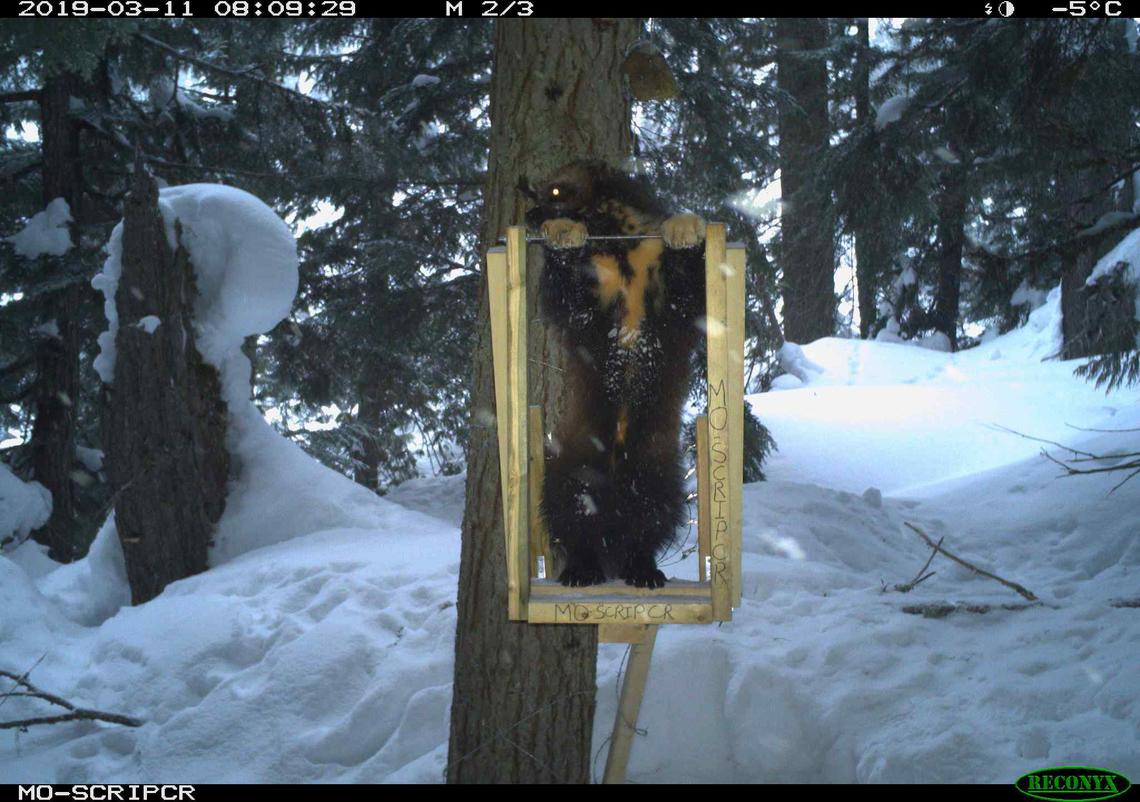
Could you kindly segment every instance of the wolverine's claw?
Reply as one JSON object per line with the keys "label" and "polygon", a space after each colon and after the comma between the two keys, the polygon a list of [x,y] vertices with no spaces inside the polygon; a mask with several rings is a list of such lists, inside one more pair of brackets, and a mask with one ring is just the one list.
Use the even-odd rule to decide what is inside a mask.
{"label": "wolverine's claw", "polygon": [[541,232],[545,239],[547,246],[556,249],[579,248],[585,245],[588,235],[586,227],[581,223],[563,218],[548,220],[542,223]]}
{"label": "wolverine's claw", "polygon": [[662,235],[667,247],[676,249],[695,247],[704,241],[705,231],[705,221],[695,214],[679,214],[666,219],[662,225]]}

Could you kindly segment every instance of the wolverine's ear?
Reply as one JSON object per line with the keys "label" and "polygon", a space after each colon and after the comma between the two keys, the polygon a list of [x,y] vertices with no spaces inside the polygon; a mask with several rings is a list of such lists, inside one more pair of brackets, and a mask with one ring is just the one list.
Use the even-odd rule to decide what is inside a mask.
{"label": "wolverine's ear", "polygon": [[531,186],[529,181],[525,175],[519,177],[518,190],[526,197],[535,202],[538,202],[538,196],[536,191]]}

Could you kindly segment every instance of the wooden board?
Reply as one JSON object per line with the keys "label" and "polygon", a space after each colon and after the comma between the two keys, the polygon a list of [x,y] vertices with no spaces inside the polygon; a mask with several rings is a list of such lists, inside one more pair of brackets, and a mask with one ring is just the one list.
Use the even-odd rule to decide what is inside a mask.
{"label": "wooden board", "polygon": [[600,643],[624,643],[631,644],[643,642],[650,625],[644,624],[625,625],[619,624],[603,624],[598,625],[598,639]]}
{"label": "wooden board", "polygon": [[508,518],[507,495],[510,425],[507,416],[509,411],[508,392],[508,358],[507,269],[505,247],[496,247],[489,250],[487,256],[487,277],[489,312],[492,334],[492,347],[495,385],[496,425],[498,435],[500,476],[504,523]]}
{"label": "wooden board", "polygon": [[727,249],[728,263],[731,269],[726,279],[727,288],[728,406],[730,447],[729,456],[729,479],[732,489],[730,496],[731,502],[732,546],[731,565],[732,607],[740,607],[742,597],[743,452],[745,306],[746,284],[746,253],[743,243],[733,243]]}
{"label": "wooden board", "polygon": [[516,226],[508,228],[506,251],[507,270],[508,368],[507,419],[511,430],[508,445],[507,517],[504,522],[507,532],[509,615],[512,620],[524,620],[529,582],[529,539],[527,533],[528,494],[527,379],[526,260],[525,228]]}
{"label": "wooden board", "polygon": [[710,545],[711,513],[709,499],[710,480],[709,469],[709,451],[708,420],[707,415],[701,415],[696,418],[697,480],[698,492],[698,547],[699,567],[698,576],[701,583],[708,580]]}
{"label": "wooden board", "polygon": [[495,381],[496,411],[508,589],[508,615],[513,620],[525,620],[526,596],[529,586],[529,546],[527,534],[528,450],[526,406],[526,323],[525,228],[509,228],[506,248],[492,248],[488,253],[488,285]]}
{"label": "wooden board", "polygon": [[570,594],[564,597],[531,598],[528,604],[528,622],[536,624],[706,624],[714,620],[711,603],[698,601],[686,596],[669,596],[660,590],[642,600],[625,598],[606,597],[584,600],[580,595]]}
{"label": "wooden board", "polygon": [[725,228],[723,224],[708,224],[706,236],[706,273],[707,295],[706,318],[708,384],[709,468],[710,543],[712,602],[715,620],[731,620],[732,596],[732,582],[733,486],[730,461],[731,444],[729,403],[730,387],[729,375],[730,369],[728,326],[728,294]]}
{"label": "wooden board", "polygon": [[[531,404],[528,408],[528,473],[529,477],[528,510],[529,542],[530,547],[529,576],[547,578],[551,577],[554,570],[548,533],[540,512],[544,474],[544,444],[545,436],[541,406]],[[539,572],[540,558],[544,573]]]}
{"label": "wooden board", "polygon": [[560,598],[571,596],[588,601],[601,597],[610,597],[631,600],[662,595],[679,596],[707,602],[711,601],[711,586],[706,582],[697,582],[690,580],[670,579],[664,588],[658,589],[639,588],[625,583],[620,580],[612,580],[604,583],[582,587],[569,587],[551,579],[530,581],[530,598],[534,600],[543,600],[556,597]]}

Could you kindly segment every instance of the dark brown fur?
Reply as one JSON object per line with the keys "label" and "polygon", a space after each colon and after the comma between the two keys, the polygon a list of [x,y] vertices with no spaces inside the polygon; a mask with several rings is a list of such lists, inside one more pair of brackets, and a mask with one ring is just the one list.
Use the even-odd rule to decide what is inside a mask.
{"label": "dark brown fur", "polygon": [[[548,452],[542,508],[552,539],[567,561],[560,578],[565,585],[588,585],[616,576],[638,586],[661,587],[665,581],[654,556],[674,538],[676,528],[684,521],[683,478],[678,445],[681,409],[688,387],[690,356],[698,336],[696,324],[704,309],[703,223],[691,216],[669,217],[664,208],[641,183],[598,162],[576,162],[565,166],[532,194],[538,205],[526,216],[529,225],[547,235],[546,261],[540,287],[544,318],[562,332],[569,352],[564,388],[567,403]],[[586,235],[664,235],[664,239],[585,241]]]}

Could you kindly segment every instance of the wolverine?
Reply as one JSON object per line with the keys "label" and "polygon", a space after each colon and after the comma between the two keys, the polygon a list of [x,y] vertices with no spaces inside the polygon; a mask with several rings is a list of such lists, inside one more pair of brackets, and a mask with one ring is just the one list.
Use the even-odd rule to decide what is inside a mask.
{"label": "wolverine", "polygon": [[544,237],[544,268],[540,280],[540,303],[544,320],[561,334],[567,355],[562,414],[547,448],[541,513],[564,566],[559,579],[564,586],[587,586],[617,577],[636,587],[659,588],[667,582],[655,559],[672,541],[686,517],[679,437],[682,405],[688,393],[691,356],[699,338],[705,303],[704,222],[692,213],[671,215],[643,181],[620,172],[601,161],[578,161],[565,165],[536,189],[520,183],[535,205],[526,215],[527,226]]}

